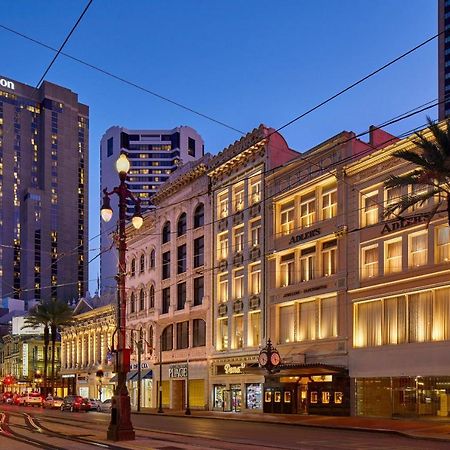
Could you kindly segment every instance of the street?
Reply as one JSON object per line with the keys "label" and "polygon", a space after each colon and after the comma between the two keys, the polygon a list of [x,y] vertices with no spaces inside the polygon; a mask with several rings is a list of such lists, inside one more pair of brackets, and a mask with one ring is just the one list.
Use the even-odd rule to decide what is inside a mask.
{"label": "street", "polygon": [[108,414],[94,412],[84,413],[75,413],[45,410],[38,408],[3,405],[0,408],[0,449],[25,450],[33,448],[55,449],[82,449],[105,448],[116,450],[127,448],[179,450],[186,449],[249,449],[298,449],[302,450],[343,449],[349,450],[382,449],[393,449],[397,450],[410,449],[449,449],[449,443],[429,440],[413,439],[388,433],[382,433],[302,427],[282,424],[270,424],[234,421],[218,419],[148,415],[133,415],[133,422],[136,432],[136,440],[131,442],[109,443],[105,441],[107,428],[110,418]]}

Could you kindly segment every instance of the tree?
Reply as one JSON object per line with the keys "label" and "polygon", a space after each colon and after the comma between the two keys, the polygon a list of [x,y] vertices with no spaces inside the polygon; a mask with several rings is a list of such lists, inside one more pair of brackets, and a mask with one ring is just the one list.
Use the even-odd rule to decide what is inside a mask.
{"label": "tree", "polygon": [[48,347],[51,340],[52,344],[51,351],[51,393],[53,394],[55,378],[55,350],[58,333],[63,327],[73,325],[74,321],[73,316],[73,311],[66,302],[59,300],[49,300],[38,304],[30,310],[25,322],[25,327],[32,327],[44,325],[44,382],[45,390],[47,390],[48,354]]}
{"label": "tree", "polygon": [[410,150],[401,150],[394,152],[393,156],[413,164],[415,167],[412,171],[402,175],[391,175],[385,183],[386,188],[412,186],[420,189],[401,197],[384,209],[384,216],[399,215],[415,206],[421,206],[428,200],[435,198],[436,200],[430,212],[429,221],[437,214],[441,205],[445,205],[448,224],[450,224],[450,121],[447,121],[445,130],[435,123],[428,117],[429,128],[432,133],[432,139],[425,138],[423,133],[416,133],[417,138],[414,142],[417,148]]}

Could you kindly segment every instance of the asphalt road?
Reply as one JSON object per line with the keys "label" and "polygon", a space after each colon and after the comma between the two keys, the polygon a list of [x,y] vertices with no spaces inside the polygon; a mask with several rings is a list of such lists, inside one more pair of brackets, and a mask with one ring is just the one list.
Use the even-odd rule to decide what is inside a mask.
{"label": "asphalt road", "polygon": [[[134,448],[147,449],[219,449],[257,449],[348,450],[385,449],[406,450],[417,449],[426,450],[430,449],[448,450],[450,446],[448,442],[443,442],[410,438],[387,433],[324,429],[282,424],[269,424],[219,419],[188,417],[178,417],[159,415],[133,415],[133,423],[138,439]],[[43,410],[39,408],[4,406],[0,404],[0,411],[9,415],[13,428],[23,433],[22,421],[26,412],[45,427],[72,436],[89,436],[89,439],[104,439],[109,421],[109,415],[95,412],[83,413],[75,413]],[[0,449],[26,449],[31,447],[11,446],[11,442],[7,442],[8,438],[0,434]],[[91,447],[78,444],[79,449]],[[71,444],[60,448],[75,448]]]}

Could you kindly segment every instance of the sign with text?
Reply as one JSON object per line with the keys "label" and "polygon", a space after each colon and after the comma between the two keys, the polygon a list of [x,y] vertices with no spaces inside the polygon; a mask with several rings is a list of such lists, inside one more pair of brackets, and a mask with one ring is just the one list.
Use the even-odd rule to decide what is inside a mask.
{"label": "sign with text", "polygon": [[187,378],[188,374],[188,368],[187,364],[174,364],[169,366],[169,378]]}
{"label": "sign with text", "polygon": [[246,365],[245,363],[240,363],[242,364],[228,364],[217,366],[217,374],[233,375],[234,374],[242,374],[244,369],[245,369]]}
{"label": "sign with text", "polygon": [[298,243],[316,236],[320,235],[321,231],[320,228],[317,228],[291,237],[290,241],[289,239],[289,244],[291,244]]}
{"label": "sign with text", "polygon": [[5,87],[10,89],[15,90],[15,84],[11,81],[7,80],[3,78],[0,78],[0,85],[1,87]]}
{"label": "sign with text", "polygon": [[419,215],[407,218],[401,218],[395,221],[385,223],[381,231],[381,234],[384,234],[392,232],[415,225],[427,222],[429,218],[428,213]]}

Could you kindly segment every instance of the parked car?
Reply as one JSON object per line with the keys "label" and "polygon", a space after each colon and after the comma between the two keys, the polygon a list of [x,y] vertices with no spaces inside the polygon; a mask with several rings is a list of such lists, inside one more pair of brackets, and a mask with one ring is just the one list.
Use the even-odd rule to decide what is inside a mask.
{"label": "parked car", "polygon": [[101,406],[102,402],[100,400],[94,399],[89,399],[89,403],[91,404],[91,410],[99,411],[100,413],[101,409]]}
{"label": "parked car", "polygon": [[23,404],[23,400],[24,396],[25,395],[16,393],[14,394],[13,395],[10,403],[13,405],[14,405],[18,406]]}
{"label": "parked car", "polygon": [[89,400],[80,396],[72,395],[64,397],[63,401],[60,407],[61,411],[70,410],[71,412],[78,411],[90,411],[91,407]]}
{"label": "parked car", "polygon": [[55,408],[60,409],[62,404],[63,404],[63,398],[61,397],[55,397],[49,396],[44,400],[42,405],[44,409],[47,408],[51,409]]}
{"label": "parked car", "polygon": [[112,403],[111,399],[107,399],[102,402],[101,401],[100,408],[101,408],[100,411],[105,412],[111,412],[111,409]]}
{"label": "parked car", "polygon": [[23,400],[22,404],[25,406],[42,406],[43,401],[40,393],[28,393],[23,396]]}
{"label": "parked car", "polygon": [[3,393],[1,399],[3,403],[12,403],[12,401],[14,394],[12,392],[8,391]]}

